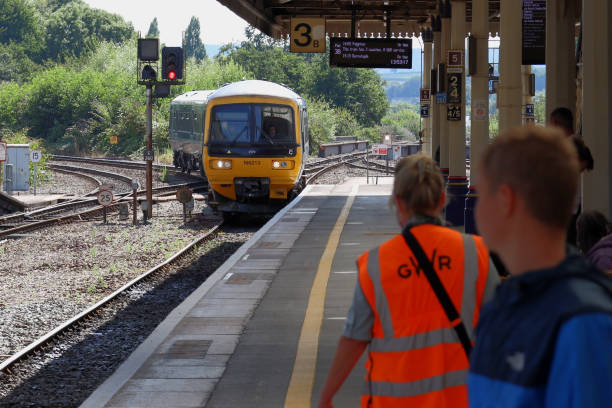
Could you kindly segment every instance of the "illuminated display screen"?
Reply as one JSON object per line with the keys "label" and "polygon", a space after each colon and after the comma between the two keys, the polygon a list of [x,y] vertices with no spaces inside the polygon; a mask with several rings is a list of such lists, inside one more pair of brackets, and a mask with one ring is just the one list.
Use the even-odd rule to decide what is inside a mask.
{"label": "illuminated display screen", "polygon": [[330,38],[330,65],[335,67],[380,68],[404,68],[408,69],[412,68],[412,39],[364,39]]}
{"label": "illuminated display screen", "polygon": [[546,0],[523,0],[522,19],[522,65],[545,64],[546,28]]}

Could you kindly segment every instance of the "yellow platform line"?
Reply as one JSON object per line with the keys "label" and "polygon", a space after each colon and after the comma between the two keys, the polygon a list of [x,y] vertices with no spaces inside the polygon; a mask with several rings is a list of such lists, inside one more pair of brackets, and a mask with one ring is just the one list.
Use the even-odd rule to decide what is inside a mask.
{"label": "yellow platform line", "polygon": [[319,337],[323,320],[327,285],[331,272],[332,263],[339,243],[340,237],[352,206],[359,186],[355,184],[332,230],[320,261],[310,294],[298,344],[296,357],[284,406],[286,408],[310,408],[315,377]]}

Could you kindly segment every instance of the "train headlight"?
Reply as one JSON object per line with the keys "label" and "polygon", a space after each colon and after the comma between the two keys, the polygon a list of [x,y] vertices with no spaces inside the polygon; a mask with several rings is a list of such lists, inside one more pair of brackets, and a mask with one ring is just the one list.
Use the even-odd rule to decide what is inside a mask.
{"label": "train headlight", "polygon": [[231,169],[232,165],[231,160],[212,160],[210,163],[212,168],[217,169]]}
{"label": "train headlight", "polygon": [[296,163],[292,160],[284,161],[286,160],[276,160],[271,163],[272,164],[272,168],[276,170],[290,170],[294,168]]}

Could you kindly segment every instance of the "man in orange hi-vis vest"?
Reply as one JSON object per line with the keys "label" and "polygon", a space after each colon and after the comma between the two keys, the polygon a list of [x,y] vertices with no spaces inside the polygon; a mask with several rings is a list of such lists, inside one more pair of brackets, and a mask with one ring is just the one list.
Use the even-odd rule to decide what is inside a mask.
{"label": "man in orange hi-vis vest", "polygon": [[439,216],[445,202],[443,179],[435,162],[426,155],[414,155],[400,161],[396,169],[392,198],[403,233],[396,236],[375,249],[365,253],[358,260],[359,274],[353,301],[339,345],[321,396],[319,407],[332,407],[332,399],[364,351],[369,345],[367,371],[361,401],[361,407],[392,407],[459,408],[468,406],[467,387],[468,359],[481,306],[492,297],[499,280],[496,270],[480,237],[463,234],[443,226]]}

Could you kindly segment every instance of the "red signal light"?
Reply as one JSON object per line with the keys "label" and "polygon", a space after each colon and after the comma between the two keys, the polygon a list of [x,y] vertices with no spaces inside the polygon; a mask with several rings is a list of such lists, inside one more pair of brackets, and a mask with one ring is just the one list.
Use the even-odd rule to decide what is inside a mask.
{"label": "red signal light", "polygon": [[169,71],[168,74],[168,79],[173,80],[176,78],[176,72],[174,71]]}

